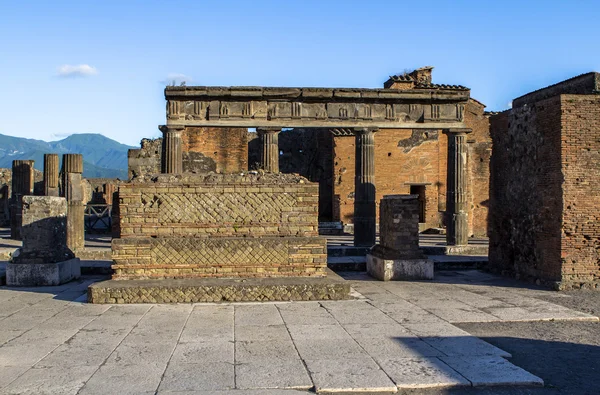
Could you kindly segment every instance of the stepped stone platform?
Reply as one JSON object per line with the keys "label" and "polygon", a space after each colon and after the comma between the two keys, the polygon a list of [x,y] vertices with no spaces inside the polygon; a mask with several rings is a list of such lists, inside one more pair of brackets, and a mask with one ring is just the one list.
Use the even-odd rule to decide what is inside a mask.
{"label": "stepped stone platform", "polygon": [[326,277],[290,277],[268,278],[198,278],[176,279],[140,280],[109,280],[96,283],[88,287],[88,302],[100,304],[153,303],[183,303],[218,302],[275,301],[298,301],[341,300],[350,299],[350,284],[329,270]]}

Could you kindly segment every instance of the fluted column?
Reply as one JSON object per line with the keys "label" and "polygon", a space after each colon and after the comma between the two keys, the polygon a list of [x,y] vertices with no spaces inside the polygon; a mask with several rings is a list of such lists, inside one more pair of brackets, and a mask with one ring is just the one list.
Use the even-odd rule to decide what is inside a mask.
{"label": "fluted column", "polygon": [[44,178],[43,182],[44,186],[44,196],[59,196],[59,159],[58,154],[44,154],[44,172],[43,174]]}
{"label": "fluted column", "polygon": [[171,174],[179,174],[183,173],[182,146],[182,134],[184,127],[180,126],[161,125],[159,128],[163,134],[161,167],[161,172]]}
{"label": "fluted column", "polygon": [[376,235],[376,196],[374,158],[374,137],[375,129],[365,128],[354,128],[355,138],[355,187],[354,216],[353,220],[354,226],[354,245],[369,247],[375,245]]}
{"label": "fluted column", "polygon": [[82,183],[83,163],[83,159],[82,154],[64,154],[62,169],[63,195],[67,200],[68,204],[67,219],[67,246],[72,251],[76,251],[84,248],[85,238],[85,228],[84,224],[85,208],[84,196]]}
{"label": "fluted column", "polygon": [[471,132],[471,129],[463,129],[448,129],[444,131],[448,138],[447,182],[446,201],[446,218],[447,226],[446,235],[447,245],[468,245],[468,190],[467,157],[468,153],[467,146],[467,134]]}
{"label": "fluted column", "polygon": [[278,136],[281,131],[281,128],[257,128],[257,132],[262,143],[261,154],[261,168],[268,172],[277,173],[279,172],[279,155]]}
{"label": "fluted column", "polygon": [[17,240],[21,240],[22,210],[22,197],[26,195],[32,195],[34,187],[34,160],[13,160],[12,165],[12,182],[11,189],[10,212],[10,216],[11,238]]}

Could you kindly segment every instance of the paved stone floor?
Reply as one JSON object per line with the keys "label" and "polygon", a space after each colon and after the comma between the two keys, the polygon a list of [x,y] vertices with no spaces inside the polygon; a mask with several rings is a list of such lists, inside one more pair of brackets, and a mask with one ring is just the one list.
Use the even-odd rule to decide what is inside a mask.
{"label": "paved stone floor", "polygon": [[[376,282],[360,273],[346,273],[345,277],[352,282],[357,300],[348,301],[253,304],[138,305],[91,305],[84,303],[86,286],[100,278],[88,277],[81,281],[57,287],[22,289],[0,287],[0,394],[146,394],[191,393],[204,394],[231,392],[241,394],[272,394],[313,391],[371,391],[390,392],[407,389],[501,385],[542,385],[541,379],[513,364],[509,353],[471,335],[456,324],[544,321],[598,321],[597,317],[548,301],[548,291],[520,286],[477,271],[439,272],[434,282]],[[565,294],[551,293],[556,300],[571,297]]]}

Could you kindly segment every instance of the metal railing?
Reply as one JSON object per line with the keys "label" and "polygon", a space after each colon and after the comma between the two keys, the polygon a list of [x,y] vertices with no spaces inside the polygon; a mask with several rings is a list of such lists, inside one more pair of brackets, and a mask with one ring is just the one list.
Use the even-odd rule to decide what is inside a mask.
{"label": "metal railing", "polygon": [[111,213],[112,205],[106,204],[87,204],[85,210],[84,218],[85,230],[86,232],[95,233],[99,233],[110,232],[112,227],[112,217]]}

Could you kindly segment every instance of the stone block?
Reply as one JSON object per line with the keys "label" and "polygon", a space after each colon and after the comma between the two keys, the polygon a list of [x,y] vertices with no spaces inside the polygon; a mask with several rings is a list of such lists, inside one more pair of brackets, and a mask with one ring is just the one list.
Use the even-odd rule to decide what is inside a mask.
{"label": "stone block", "polygon": [[431,280],[434,276],[434,266],[433,261],[426,259],[387,259],[379,257],[375,255],[367,254],[367,270],[368,274],[377,279],[385,281],[394,280]]}
{"label": "stone block", "polygon": [[6,267],[6,280],[8,286],[54,286],[59,285],[80,277],[81,273],[79,257],[65,261],[56,263],[9,263]]}

